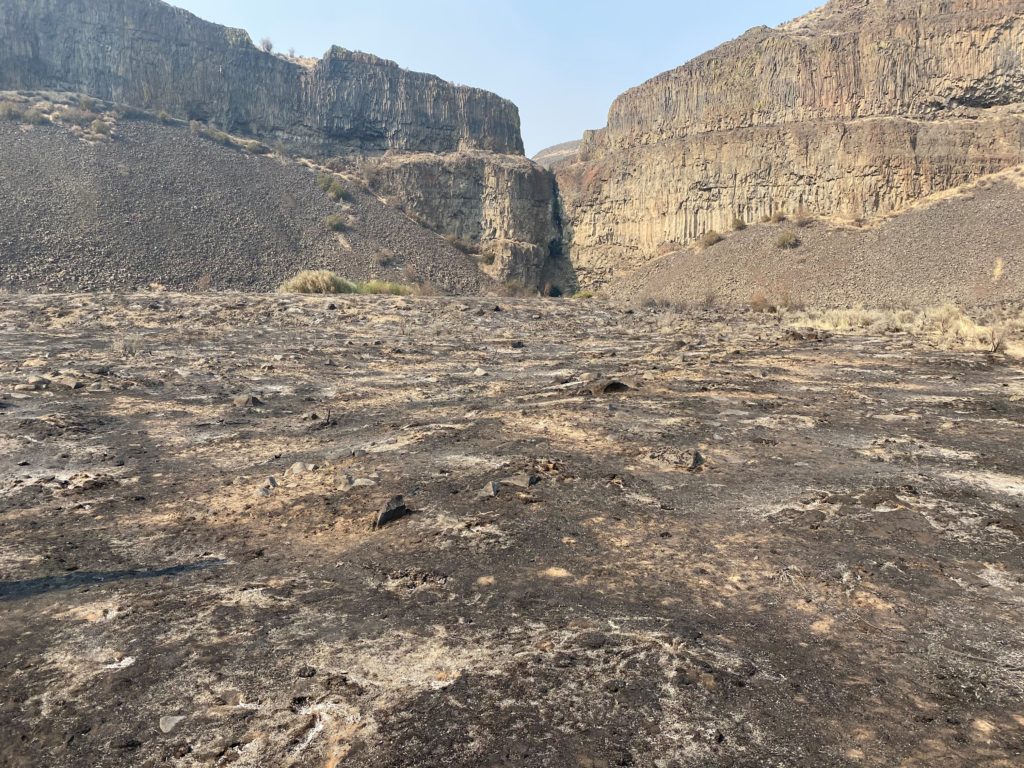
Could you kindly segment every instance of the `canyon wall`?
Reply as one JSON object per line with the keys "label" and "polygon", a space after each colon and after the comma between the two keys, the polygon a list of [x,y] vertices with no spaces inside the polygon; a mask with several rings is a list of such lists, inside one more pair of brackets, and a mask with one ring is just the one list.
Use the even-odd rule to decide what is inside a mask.
{"label": "canyon wall", "polygon": [[727,230],[736,217],[750,222],[779,211],[859,218],[899,210],[917,198],[959,185],[982,175],[1024,162],[1024,0],[838,0],[778,29],[759,28],[624,94],[611,107],[607,128],[586,134],[574,161],[556,168],[569,250],[582,284],[598,285],[714,230]]}
{"label": "canyon wall", "polygon": [[[206,123],[233,134],[256,137],[302,155],[323,158],[342,156],[352,163],[387,156],[389,167],[405,170],[389,175],[388,196],[417,220],[445,235],[468,239],[498,254],[494,277],[537,284],[551,241],[561,236],[555,219],[554,177],[524,157],[518,110],[512,103],[486,91],[450,84],[435,76],[405,71],[393,62],[335,47],[317,62],[269,53],[257,48],[245,32],[212,24],[157,0],[0,0],[0,90],[44,90],[76,93],[181,119]],[[435,171],[444,171],[446,200],[423,184]]]}
{"label": "canyon wall", "polygon": [[309,152],[334,154],[353,149],[446,152],[468,149],[523,154],[518,111],[513,103],[483,90],[452,85],[435,76],[405,71],[392,62],[335,47],[314,65],[258,50],[246,32],[213,24],[157,0],[0,0],[0,89],[49,89],[83,93],[102,99],[215,124],[221,128],[280,140]]}

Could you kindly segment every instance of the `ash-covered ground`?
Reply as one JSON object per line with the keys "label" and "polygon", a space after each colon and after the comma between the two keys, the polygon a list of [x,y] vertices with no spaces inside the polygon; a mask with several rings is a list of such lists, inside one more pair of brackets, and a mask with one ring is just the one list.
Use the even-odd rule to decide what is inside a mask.
{"label": "ash-covered ground", "polygon": [[[940,350],[907,335],[864,338],[791,333],[770,316],[621,309],[582,301],[343,297],[1,296],[0,314],[0,766],[574,766],[1020,766],[1024,756],[1024,370],[1019,361],[977,352]],[[374,530],[377,515],[399,494],[398,518]]]}

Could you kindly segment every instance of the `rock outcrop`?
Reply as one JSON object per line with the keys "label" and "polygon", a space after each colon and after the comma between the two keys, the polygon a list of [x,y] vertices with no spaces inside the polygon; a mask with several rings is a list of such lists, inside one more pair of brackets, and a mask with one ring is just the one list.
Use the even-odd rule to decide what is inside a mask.
{"label": "rock outcrop", "polygon": [[[409,72],[392,62],[335,47],[316,62],[275,55],[257,48],[245,32],[212,24],[157,0],[0,0],[0,90],[47,90],[85,94],[104,101],[211,125],[229,133],[250,136],[310,157],[345,157],[351,165],[387,154],[388,166],[419,170],[392,175],[388,195],[415,219],[432,223],[441,234],[473,239],[477,245],[505,256],[495,260],[494,277],[539,285],[551,241],[560,238],[555,212],[553,176],[524,158],[518,111],[514,104],[486,91],[451,84],[431,75]],[[424,193],[423,180],[433,173],[437,167],[448,179],[446,189],[459,198],[444,202]]]}
{"label": "rock outcrop", "polygon": [[398,154],[386,156],[374,165],[371,175],[374,190],[386,196],[399,198],[421,223],[462,243],[483,243],[484,263],[491,262],[490,272],[496,277],[528,286],[543,285],[549,278],[560,249],[560,231],[556,224],[554,182],[550,173],[524,157],[504,156],[465,152],[444,155],[428,154]]}
{"label": "rock outcrop", "polygon": [[736,217],[750,223],[779,211],[859,218],[903,209],[914,200],[1024,162],[1024,0],[835,0],[819,10],[778,29],[759,28],[621,96],[611,107],[607,128],[586,134],[576,162],[557,169],[567,241],[582,284],[599,284],[714,230],[730,229]]}

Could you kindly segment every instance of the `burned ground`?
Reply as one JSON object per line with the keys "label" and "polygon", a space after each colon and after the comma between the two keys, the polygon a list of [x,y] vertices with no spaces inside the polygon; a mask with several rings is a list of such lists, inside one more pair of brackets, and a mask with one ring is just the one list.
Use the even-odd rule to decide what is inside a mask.
{"label": "burned ground", "polygon": [[[793,338],[772,316],[632,312],[582,301],[158,296],[5,296],[0,304],[0,764],[14,766],[286,765],[303,766],[1012,766],[1024,755],[1024,509],[1024,370],[1017,361],[976,352],[942,350],[906,336]],[[398,494],[412,513],[374,531],[375,516]]]}

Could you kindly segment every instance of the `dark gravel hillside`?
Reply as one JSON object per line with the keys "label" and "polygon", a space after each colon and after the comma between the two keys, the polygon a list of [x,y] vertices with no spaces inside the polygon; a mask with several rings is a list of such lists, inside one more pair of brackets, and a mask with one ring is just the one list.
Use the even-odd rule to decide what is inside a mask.
{"label": "dark gravel hillside", "polygon": [[[1016,173],[1008,172],[987,179],[947,199],[934,199],[869,228],[838,227],[819,221],[802,228],[792,221],[755,225],[742,232],[729,233],[723,241],[703,250],[696,248],[670,254],[639,269],[607,291],[630,300],[650,298],[680,302],[714,302],[742,306],[759,294],[771,301],[797,301],[819,306],[873,305],[924,306],[953,302],[963,305],[981,305],[1024,299],[1024,263],[1021,258],[1019,224],[1024,216],[1024,193]],[[787,232],[799,238],[799,245],[791,249],[780,248],[777,241]]]}
{"label": "dark gravel hillside", "polygon": [[[354,226],[342,236],[328,230],[325,220],[340,207],[317,186],[315,172],[298,163],[224,147],[183,127],[142,121],[120,121],[114,141],[89,143],[56,126],[29,126],[0,121],[0,288],[11,290],[74,290],[133,289],[157,282],[174,289],[192,290],[209,280],[212,289],[271,290],[291,274],[306,268],[330,268],[351,279],[381,278],[427,282],[444,292],[477,293],[489,283],[471,258],[353,184],[349,210]],[[383,252],[392,254],[388,264],[381,266]]]}

